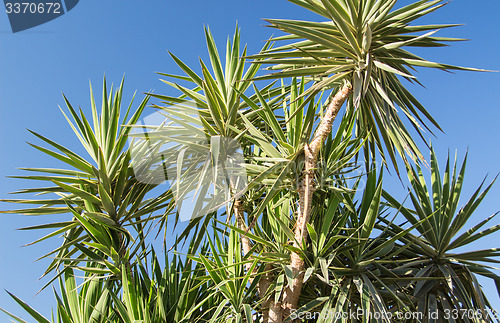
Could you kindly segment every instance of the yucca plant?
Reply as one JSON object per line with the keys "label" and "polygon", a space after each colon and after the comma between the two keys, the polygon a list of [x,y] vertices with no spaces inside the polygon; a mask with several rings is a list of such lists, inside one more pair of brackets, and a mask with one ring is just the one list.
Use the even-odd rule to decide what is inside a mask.
{"label": "yucca plant", "polygon": [[[176,178],[172,185],[176,197],[178,209],[192,191],[200,192],[196,198],[193,214],[187,227],[177,241],[192,235],[198,243],[205,235],[210,219],[220,207],[226,206],[226,216],[235,215],[237,226],[241,233],[241,247],[243,255],[250,256],[253,243],[247,234],[252,228],[250,219],[256,220],[261,212],[249,212],[249,205],[254,204],[254,199],[263,194],[262,187],[270,184],[261,184],[266,180],[281,183],[272,171],[285,164],[289,166],[298,155],[292,147],[273,147],[274,139],[262,135],[263,127],[262,118],[267,118],[273,129],[283,136],[283,121],[276,118],[274,110],[282,108],[281,103],[289,93],[290,86],[273,87],[273,83],[259,90],[252,81],[259,69],[259,64],[247,64],[243,57],[247,55],[246,48],[240,49],[240,33],[238,26],[233,37],[227,41],[225,60],[220,56],[217,47],[209,29],[205,29],[206,42],[211,65],[211,72],[201,59],[201,72],[200,76],[173,54],[170,55],[187,76],[180,76],[164,73],[160,74],[174,80],[191,83],[192,89],[167,80],[163,81],[183,93],[178,97],[150,94],[162,102],[155,106],[167,125],[159,128],[147,125],[147,141],[161,143],[175,143],[175,149],[169,146],[165,152],[155,150],[155,156],[163,156],[158,169],[169,168]],[[220,186],[206,204],[209,186],[214,184]],[[242,151],[241,159],[231,163],[229,159],[234,157],[234,151],[239,154],[238,149]],[[292,129],[287,132],[298,143],[301,133],[294,134]],[[268,290],[267,284],[258,287],[262,295]],[[256,142],[263,151],[262,157],[255,149]],[[247,272],[251,270],[250,263],[246,262]],[[260,211],[266,205],[264,200],[260,205]],[[301,123],[300,115],[295,123]],[[215,197],[223,194],[223,200]],[[270,44],[265,44],[264,50],[268,48]],[[312,123],[313,114],[308,117]],[[294,84],[295,92],[299,85]],[[248,216],[245,220],[245,209]]]}
{"label": "yucca plant", "polygon": [[[408,177],[411,184],[409,195],[411,206],[405,206],[385,191],[384,196],[392,207],[396,209],[415,227],[416,231],[402,236],[400,248],[406,245],[404,255],[407,259],[407,263],[402,263],[398,271],[410,276],[403,278],[410,283],[412,297],[418,310],[423,313],[432,313],[439,311],[441,318],[458,308],[469,313],[474,313],[472,318],[467,314],[462,321],[480,322],[488,317],[493,311],[475,275],[484,276],[494,280],[496,285],[500,287],[500,277],[492,271],[498,262],[499,248],[493,248],[471,252],[469,245],[500,230],[500,224],[485,229],[481,229],[499,213],[496,213],[468,229],[466,226],[491,187],[494,181],[481,192],[484,181],[464,205],[459,208],[460,198],[465,174],[466,156],[459,170],[456,162],[452,165],[448,156],[445,173],[441,176],[435,152],[431,149],[431,181],[428,187],[420,165],[408,168]],[[402,228],[389,226],[391,231],[399,232]]]}
{"label": "yucca plant", "polygon": [[[45,199],[11,199],[3,201],[40,206],[2,212],[38,215],[60,214],[69,216],[67,221],[25,228],[54,230],[39,241],[62,235],[62,246],[42,257],[55,257],[45,274],[55,273],[48,285],[59,278],[61,292],[56,294],[57,306],[52,322],[354,322],[392,322],[399,313],[423,313],[407,322],[453,321],[445,315],[465,309],[468,317],[454,318],[457,322],[493,321],[492,308],[475,277],[480,274],[500,283],[496,272],[498,249],[472,251],[462,248],[499,230],[499,225],[480,231],[493,216],[465,231],[466,224],[492,185],[478,191],[458,210],[465,169],[448,164],[442,180],[435,155],[431,150],[431,191],[427,188],[421,167],[423,157],[407,125],[423,138],[423,131],[439,125],[403,84],[407,81],[418,83],[413,73],[418,66],[449,70],[473,70],[429,61],[410,53],[408,47],[439,47],[458,39],[434,37],[435,30],[455,25],[411,25],[415,20],[444,6],[441,0],[421,0],[394,10],[397,0],[289,0],[321,16],[327,22],[269,19],[271,26],[289,34],[268,41],[261,52],[253,56],[241,49],[239,28],[228,42],[222,58],[208,27],[205,31],[210,65],[200,60],[200,72],[171,55],[185,75],[161,74],[166,84],[180,91],[179,96],[149,94],[133,113],[129,105],[125,117],[120,117],[123,83],[113,92],[104,85],[100,112],[91,93],[91,119],[77,112],[66,99],[70,125],[89,156],[84,157],[39,134],[34,135],[53,148],[34,147],[68,165],[63,169],[28,168],[42,174],[22,179],[50,181],[52,186],[25,190],[16,193],[52,195]],[[397,155],[404,160],[411,186],[408,203],[394,198],[384,190],[382,172],[374,162],[381,157],[388,169],[391,163],[399,175]],[[154,229],[176,237],[173,250],[165,251],[164,265],[146,237]],[[38,322],[51,322],[18,298],[11,296]],[[141,119],[149,98],[153,96],[156,123],[148,116]],[[273,73],[264,76],[258,69],[265,63]],[[189,220],[183,232],[174,231],[182,220]],[[191,215],[186,218],[183,209],[187,204]],[[263,85],[259,80],[279,80]],[[358,313],[354,319],[342,313]],[[272,41],[288,44],[273,47]],[[407,117],[401,121],[398,111]],[[158,185],[168,179],[169,185]]]}
{"label": "yucca plant", "polygon": [[[265,87],[262,91],[247,98],[244,94],[252,86],[252,81],[259,69],[259,64],[247,64],[241,57],[247,55],[246,46],[241,52],[240,31],[238,26],[231,41],[228,37],[224,63],[224,58],[220,56],[209,27],[205,29],[206,42],[212,70],[210,71],[204,62],[200,59],[201,72],[200,76],[173,54],[170,55],[187,76],[181,76],[164,73],[159,74],[169,78],[163,82],[179,90],[183,95],[175,97],[152,93],[151,96],[161,100],[161,104],[153,105],[170,126],[160,128],[148,127],[153,130],[147,133],[147,140],[156,139],[163,143],[168,142],[177,144],[176,149],[167,148],[168,153],[156,152],[157,155],[170,156],[170,160],[163,159],[160,168],[170,163],[176,176],[174,190],[180,182],[187,183],[185,188],[177,188],[177,202],[182,201],[184,196],[192,190],[201,191],[197,198],[197,207],[193,215],[203,215],[211,214],[219,207],[232,202],[235,215],[241,228],[245,224],[243,206],[237,196],[241,196],[244,186],[233,183],[234,179],[245,175],[239,174],[237,169],[232,169],[234,174],[225,174],[230,177],[226,184],[231,192],[221,203],[201,209],[202,200],[206,198],[207,187],[202,187],[217,181],[217,174],[212,174],[207,168],[212,168],[215,173],[228,156],[231,157],[231,152],[223,152],[224,149],[235,150],[248,147],[245,138],[245,122],[250,122],[255,119],[254,113],[249,113],[248,102],[255,102],[263,92],[267,98],[274,97],[274,101],[278,101],[282,89],[272,89],[271,85]],[[188,229],[198,224],[202,219],[198,216],[193,216]],[[185,87],[169,80],[188,82],[193,87]],[[243,237],[243,247],[249,252],[249,242]],[[185,158],[186,151],[195,153]],[[175,124],[178,128],[172,127],[169,123]],[[245,170],[245,164],[238,167]],[[229,167],[221,167],[226,172]],[[187,235],[187,230],[180,238]],[[206,220],[202,226],[208,225]],[[270,44],[265,44],[265,50]],[[248,99],[243,101],[242,96]]]}
{"label": "yucca plant", "polygon": [[[396,112],[399,107],[421,138],[423,126],[430,131],[428,123],[440,129],[437,123],[430,114],[403,85],[401,78],[413,83],[419,83],[412,72],[417,67],[435,68],[445,70],[477,70],[428,61],[411,53],[407,48],[416,47],[442,47],[448,42],[458,41],[463,39],[432,36],[440,29],[458,26],[453,24],[411,26],[412,22],[444,6],[443,0],[417,1],[394,11],[397,0],[378,1],[364,0],[347,1],[315,0],[289,0],[319,15],[323,22],[277,19],[267,19],[271,27],[284,31],[288,35],[274,38],[275,41],[286,41],[290,43],[249,57],[258,59],[258,63],[271,65],[267,69],[276,72],[259,78],[266,79],[297,77],[305,76],[313,83],[304,95],[331,89],[330,104],[323,122],[324,126],[316,134],[317,139],[323,136],[322,132],[327,132],[345,100],[349,99],[348,109],[356,109],[358,118],[357,133],[362,129],[369,129],[368,137],[371,143],[376,144],[383,156],[382,142],[395,165],[394,151],[398,151],[404,159],[404,150],[417,157],[423,158],[417,146]],[[313,140],[309,146],[316,147]]]}
{"label": "yucca plant", "polygon": [[[289,318],[293,320],[312,322],[328,322],[332,321],[349,322],[352,318],[351,313],[355,313],[355,318],[363,322],[370,322],[375,315],[382,313],[391,313],[397,311],[410,312],[413,308],[396,282],[399,275],[393,271],[392,261],[402,250],[394,247],[399,238],[415,228],[413,227],[402,229],[396,234],[377,225],[380,217],[386,216],[387,210],[381,202],[382,190],[382,174],[377,178],[376,168],[372,168],[363,181],[359,177],[350,189],[341,193],[337,190],[322,190],[315,201],[324,203],[322,208],[314,208],[311,221],[307,228],[311,241],[305,253],[305,264],[304,285],[299,302],[299,308],[291,311]],[[295,279],[290,268],[287,274],[288,285]],[[337,185],[347,186],[346,180],[339,175]],[[387,315],[379,318],[380,322],[391,322]],[[347,313],[347,317],[341,315]]]}
{"label": "yucca plant", "polygon": [[[211,292],[215,287],[214,281],[206,280],[206,271],[201,263],[196,263],[174,251],[171,257],[165,249],[164,261],[160,261],[156,253],[151,248],[150,267],[146,266],[142,260],[133,268],[132,274],[124,270],[122,293],[110,293],[114,302],[112,307],[118,315],[113,322],[206,322],[218,315],[217,309],[224,298],[219,294]],[[188,254],[195,254],[194,243],[191,243],[187,250]],[[207,246],[205,243],[201,248],[200,254],[207,256]]]}
{"label": "yucca plant", "polygon": [[[247,170],[249,177],[247,204],[249,208],[249,216],[252,220],[251,226],[255,225],[254,235],[249,235],[248,230],[239,232],[255,242],[255,250],[262,252],[261,262],[266,265],[264,273],[260,275],[259,292],[263,300],[261,308],[263,320],[266,323],[270,316],[276,315],[276,303],[282,302],[282,284],[271,286],[270,281],[282,280],[289,267],[290,255],[297,252],[304,253],[309,248],[305,245],[295,247],[289,243],[295,239],[292,233],[294,224],[292,220],[298,198],[297,189],[300,185],[300,176],[304,161],[303,144],[310,135],[316,121],[316,113],[322,101],[315,102],[311,101],[304,113],[298,109],[302,103],[301,95],[305,90],[304,83],[293,79],[290,87],[290,94],[284,97],[284,101],[275,103],[261,99],[254,104],[249,98],[243,97],[259,117],[254,123],[246,122],[247,129],[255,148],[248,158]],[[318,172],[318,181],[321,187],[328,191],[333,189],[340,193],[344,188],[332,183],[332,178],[351,171],[355,168],[352,160],[362,146],[362,141],[349,137],[354,123],[353,115],[344,117],[336,134],[329,137],[321,152],[325,159]],[[282,91],[286,94],[287,87],[283,86]],[[256,88],[256,94],[260,93]]]}
{"label": "yucca plant", "polygon": [[[74,272],[70,267],[65,271],[64,278],[59,278],[60,290],[60,295],[54,291],[57,302],[57,310],[50,320],[44,317],[34,309],[14,295],[10,294],[13,299],[35,319],[37,323],[61,322],[66,323],[109,322],[115,315],[112,310],[110,293],[112,285],[110,281],[107,282],[100,279],[95,279],[96,274],[85,273],[80,286],[78,281],[75,277]],[[25,321],[10,313],[4,311],[16,322],[24,323]],[[95,263],[89,263],[88,268],[102,269],[103,266]]]}
{"label": "yucca plant", "polygon": [[[354,133],[359,136],[363,132],[368,140],[364,155],[373,157],[377,147],[383,158],[388,153],[397,171],[396,151],[407,164],[406,153],[421,159],[421,153],[397,113],[399,107],[422,138],[421,123],[428,129],[423,119],[438,127],[437,123],[424,108],[401,83],[401,77],[411,82],[417,81],[410,71],[419,66],[449,70],[465,68],[430,62],[413,54],[404,48],[411,47],[439,47],[454,39],[433,37],[434,31],[421,35],[415,33],[450,27],[454,25],[442,25],[410,26],[411,22],[443,6],[442,1],[418,1],[397,10],[392,10],[398,0],[377,1],[365,0],[348,1],[344,0],[289,0],[327,19],[323,22],[275,19],[268,20],[271,26],[289,34],[273,40],[293,42],[250,57],[264,64],[271,64],[269,69],[278,71],[260,79],[269,79],[306,76],[313,83],[304,95],[332,89],[325,112],[312,137],[304,146],[305,160],[302,185],[299,189],[300,199],[295,232],[296,247],[307,239],[307,225],[310,221],[315,172],[320,149],[331,130],[334,121],[343,105],[347,100],[347,112],[355,111],[357,126]],[[304,260],[295,252],[292,256],[292,268],[297,277],[285,293],[284,308],[285,312],[296,309],[303,283]]]}
{"label": "yucca plant", "polygon": [[[88,120],[81,109],[79,115],[68,100],[64,97],[70,115],[73,121],[63,113],[72,129],[90,158],[86,158],[77,154],[70,148],[65,147],[37,133],[32,131],[35,136],[54,150],[30,143],[36,149],[64,163],[68,167],[61,169],[35,168],[22,168],[26,171],[41,173],[37,175],[13,176],[26,180],[47,182],[53,186],[24,189],[14,193],[23,194],[51,195],[45,199],[8,199],[1,201],[26,205],[40,205],[39,207],[2,211],[2,213],[15,213],[33,216],[43,216],[53,214],[68,214],[68,219],[63,222],[54,222],[25,228],[21,230],[53,229],[53,231],[32,243],[63,235],[63,242],[61,247],[51,251],[40,258],[50,257],[54,258],[44,274],[59,270],[46,286],[65,272],[65,268],[74,267],[96,274],[121,277],[121,268],[123,264],[129,266],[131,261],[139,251],[145,251],[146,224],[154,217],[159,217],[155,212],[166,207],[169,201],[169,192],[150,198],[144,197],[156,186],[139,182],[135,177],[130,161],[130,154],[127,148],[128,135],[131,130],[130,126],[136,123],[147,104],[148,98],[144,99],[136,110],[132,111],[132,102],[128,107],[125,114],[121,119],[123,87],[123,81],[116,90],[109,92],[104,79],[102,98],[102,107],[99,113],[91,88],[90,106],[92,113],[92,119]],[[103,268],[80,266],[89,260],[102,264]]]}
{"label": "yucca plant", "polygon": [[[197,264],[175,252],[170,257],[165,250],[164,261],[159,260],[158,256],[152,248],[149,259],[151,265],[147,266],[141,258],[129,270],[122,268],[122,287],[118,287],[110,280],[103,279],[95,274],[85,273],[82,279],[78,279],[77,275],[70,267],[65,271],[64,279],[59,278],[60,294],[55,293],[57,304],[57,310],[51,319],[45,318],[34,309],[11,293],[10,296],[39,323],[58,322],[68,323],[111,322],[186,322],[209,321],[214,315],[218,315],[217,309],[223,297],[211,291],[214,287],[213,282],[206,279],[204,268],[201,264]],[[87,269],[102,269],[102,265],[95,263],[88,263]],[[26,322],[8,311],[2,310],[17,322]],[[194,243],[186,250],[191,254],[196,253],[192,249]],[[206,246],[202,246],[202,254],[206,254]]]}
{"label": "yucca plant", "polygon": [[222,296],[216,309],[211,318],[210,322],[253,322],[255,310],[251,304],[255,304],[254,296],[257,290],[257,281],[252,280],[258,259],[249,259],[245,260],[241,253],[241,240],[236,230],[220,233],[214,226],[213,234],[213,238],[207,237],[210,248],[208,254],[200,254],[195,257],[190,255],[190,258],[203,265],[205,270],[208,275],[206,278],[212,285],[208,291],[214,295]]}

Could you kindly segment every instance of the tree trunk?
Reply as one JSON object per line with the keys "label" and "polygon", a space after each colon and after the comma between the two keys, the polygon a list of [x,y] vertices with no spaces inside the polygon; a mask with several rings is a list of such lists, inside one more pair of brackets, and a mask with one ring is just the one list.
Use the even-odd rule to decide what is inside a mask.
{"label": "tree trunk", "polygon": [[[313,193],[315,189],[314,184],[315,170],[320,149],[323,143],[331,132],[333,122],[342,106],[346,100],[352,93],[352,87],[348,85],[344,85],[331,99],[327,107],[324,115],[319,125],[314,134],[313,140],[304,146],[305,160],[305,168],[303,172],[303,178],[300,183],[298,191],[299,195],[299,205],[295,230],[295,240],[292,245],[297,248],[302,248],[302,245],[307,242],[307,224],[310,219]],[[294,278],[291,286],[287,286],[284,292],[282,310],[283,319],[290,315],[291,310],[297,309],[303,283],[304,273],[304,262],[298,253],[292,252],[291,257],[291,265]]]}
{"label": "tree trunk", "polygon": [[[265,272],[261,277],[257,287],[260,297],[263,298],[266,294],[273,280],[271,270],[272,272],[272,266],[266,263]],[[234,203],[234,212],[236,217],[238,228],[241,230],[246,231],[247,227],[245,222],[243,206],[240,199],[236,199]],[[267,301],[262,302],[262,307],[263,323],[273,322],[277,321],[270,321],[269,311],[271,304],[270,300],[265,300]],[[241,239],[242,247],[244,255],[248,255],[250,252],[252,246],[249,238],[245,234],[241,234]],[[247,263],[245,267],[248,272],[251,268],[251,263]],[[253,280],[252,277],[249,281],[250,285]],[[257,266],[254,270],[254,274],[257,270]]]}
{"label": "tree trunk", "polygon": [[[261,277],[258,285],[258,289],[259,295],[261,299],[265,296],[268,290],[272,283],[273,279],[272,267],[270,264],[266,264],[264,273]],[[262,302],[261,309],[262,307],[262,312],[263,322],[265,323],[274,322],[270,320],[270,309],[272,305],[271,298],[270,298]]]}
{"label": "tree trunk", "polygon": [[[245,222],[243,206],[240,199],[235,199],[234,204],[234,212],[236,217],[237,225],[240,230],[242,230],[246,231],[247,229]],[[250,252],[251,248],[251,244],[250,239],[246,236],[247,235],[241,234],[241,241],[244,254],[245,255],[246,255]],[[246,265],[246,269],[249,270],[252,264],[248,263]]]}
{"label": "tree trunk", "polygon": [[280,302],[276,303],[272,300],[271,299],[269,306],[269,317],[268,322],[271,323],[282,323],[283,321],[283,314],[282,305]]}

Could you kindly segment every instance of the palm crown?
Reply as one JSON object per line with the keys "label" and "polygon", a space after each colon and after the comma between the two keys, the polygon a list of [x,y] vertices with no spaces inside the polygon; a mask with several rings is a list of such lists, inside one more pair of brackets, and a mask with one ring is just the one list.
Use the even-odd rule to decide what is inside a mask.
{"label": "palm crown", "polygon": [[419,83],[414,75],[415,67],[425,67],[446,70],[477,70],[428,61],[408,51],[406,47],[438,47],[445,46],[446,42],[458,41],[463,39],[438,37],[432,36],[440,29],[452,27],[458,25],[409,25],[415,20],[445,5],[442,1],[419,1],[393,11],[398,0],[381,0],[377,1],[365,0],[288,0],[319,15],[328,21],[322,22],[276,19],[267,19],[272,27],[283,31],[289,35],[273,38],[277,41],[287,41],[288,44],[273,48],[251,57],[259,60],[260,64],[272,64],[268,69],[274,72],[261,78],[264,79],[306,76],[313,84],[305,94],[315,93],[327,89],[337,90],[343,86],[351,87],[353,92],[348,109],[357,109],[357,121],[356,134],[367,130],[372,153],[377,148],[384,157],[383,143],[396,168],[395,155],[396,150],[404,159],[406,151],[414,158],[422,158],[420,151],[397,112],[399,107],[419,136],[423,138],[423,127],[431,132],[430,124],[440,129],[438,124],[403,84],[401,78],[413,83]]}

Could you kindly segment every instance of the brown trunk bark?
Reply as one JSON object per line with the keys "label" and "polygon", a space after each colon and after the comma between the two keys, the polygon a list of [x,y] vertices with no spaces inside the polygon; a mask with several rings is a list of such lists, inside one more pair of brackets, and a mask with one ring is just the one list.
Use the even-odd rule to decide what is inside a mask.
{"label": "brown trunk bark", "polygon": [[[271,265],[267,264],[265,268],[265,272],[261,278],[257,286],[258,291],[261,298],[265,296],[273,280],[272,275],[272,269]],[[234,203],[234,211],[237,221],[238,228],[243,231],[247,231],[247,227],[245,222],[243,206],[240,199],[236,199]],[[242,247],[244,255],[249,254],[252,246],[249,238],[245,234],[241,234],[241,239]],[[266,323],[271,322],[275,322],[269,320],[270,301],[268,299],[262,303],[262,308],[263,322]],[[245,267],[248,272],[251,268],[251,263],[247,263]],[[249,281],[250,285],[253,280],[252,277]],[[254,272],[256,272],[258,268],[254,268]]]}
{"label": "brown trunk bark", "polygon": [[270,301],[269,310],[269,318],[268,322],[271,323],[282,323],[283,321],[283,314],[282,305],[280,302],[276,303],[274,301]]}
{"label": "brown trunk bark", "polygon": [[[238,228],[241,230],[246,231],[247,228],[245,222],[243,206],[240,199],[236,199],[234,202],[234,210],[236,218]],[[249,253],[251,249],[251,244],[250,240],[246,235],[242,234],[241,237],[241,241],[244,254],[245,255],[249,254]],[[246,265],[246,269],[249,270],[252,264],[248,263]]]}
{"label": "brown trunk bark", "polygon": [[[307,223],[309,222],[311,214],[312,197],[315,189],[314,184],[314,177],[317,160],[321,146],[329,135],[331,131],[333,123],[340,109],[346,100],[352,93],[352,86],[344,85],[332,98],[327,107],[324,116],[315,132],[312,142],[304,146],[305,160],[305,168],[303,172],[303,178],[299,185],[299,205],[295,230],[295,240],[293,244],[295,248],[301,248],[303,243],[307,242]],[[290,315],[291,310],[297,309],[303,283],[304,273],[304,262],[299,254],[292,252],[291,257],[291,265],[294,278],[291,286],[287,286],[284,292],[282,308],[283,319]]]}
{"label": "brown trunk bark", "polygon": [[[271,284],[273,280],[272,266],[270,264],[266,264],[264,273],[261,277],[258,285],[258,289],[259,295],[261,299],[266,295]],[[262,310],[263,322],[266,323],[270,322],[269,318],[270,318],[269,314],[271,303],[271,299],[272,295],[269,299],[263,301],[261,306]]]}

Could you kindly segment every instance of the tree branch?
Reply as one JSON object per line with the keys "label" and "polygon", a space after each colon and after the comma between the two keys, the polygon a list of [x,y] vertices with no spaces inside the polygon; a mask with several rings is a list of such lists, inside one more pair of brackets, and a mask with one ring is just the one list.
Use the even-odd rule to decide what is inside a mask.
{"label": "tree branch", "polygon": [[[313,193],[315,189],[314,184],[314,178],[318,156],[322,145],[331,132],[333,123],[340,109],[352,92],[352,87],[349,85],[344,85],[331,99],[327,107],[324,115],[314,134],[313,140],[309,144],[305,144],[304,150],[305,156],[305,168],[303,172],[303,178],[299,185],[299,205],[295,230],[295,240],[292,245],[297,248],[302,248],[303,243],[307,242],[307,225],[310,219]],[[304,273],[304,262],[298,253],[292,252],[291,257],[291,265],[294,278],[291,286],[287,286],[284,293],[283,304],[283,315],[286,319],[292,309],[297,309],[303,283]]]}

